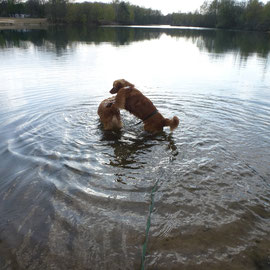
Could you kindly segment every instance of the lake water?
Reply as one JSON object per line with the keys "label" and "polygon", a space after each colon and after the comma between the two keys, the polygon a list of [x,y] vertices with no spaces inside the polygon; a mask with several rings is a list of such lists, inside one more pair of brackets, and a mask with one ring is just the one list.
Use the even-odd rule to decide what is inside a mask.
{"label": "lake water", "polygon": [[[0,30],[0,269],[141,269],[144,256],[144,269],[270,269],[270,35],[261,33],[161,27],[102,27],[92,29],[78,28],[17,31],[13,30]],[[104,132],[98,118],[97,110],[99,103],[109,96],[113,81],[122,78],[129,80],[151,100],[165,117],[179,116],[180,126],[171,134],[168,129],[155,136],[145,134],[139,120],[122,110],[124,128],[119,132]],[[143,255],[143,245],[147,249]],[[147,222],[150,213],[151,223]],[[147,234],[148,242],[144,245]]]}

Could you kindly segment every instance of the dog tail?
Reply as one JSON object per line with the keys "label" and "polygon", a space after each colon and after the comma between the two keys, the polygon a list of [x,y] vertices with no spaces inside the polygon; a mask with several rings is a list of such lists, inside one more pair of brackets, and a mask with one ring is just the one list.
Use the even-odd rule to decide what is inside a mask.
{"label": "dog tail", "polygon": [[166,118],[165,120],[165,122],[164,126],[169,126],[171,131],[172,131],[176,128],[177,128],[179,124],[179,120],[177,116],[175,116],[171,119]]}

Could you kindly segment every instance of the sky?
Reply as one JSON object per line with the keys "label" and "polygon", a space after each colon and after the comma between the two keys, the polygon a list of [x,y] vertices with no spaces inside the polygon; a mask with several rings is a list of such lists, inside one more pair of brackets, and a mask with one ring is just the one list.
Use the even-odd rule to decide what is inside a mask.
{"label": "sky", "polygon": [[[126,2],[143,7],[148,8],[159,10],[165,15],[169,13],[178,12],[193,12],[197,10],[199,11],[202,4],[203,4],[205,0],[123,0]],[[113,1],[111,0],[94,0],[99,2],[110,3]],[[269,1],[270,0],[261,0],[261,2],[265,3]],[[90,2],[94,2],[95,1],[90,1]]]}

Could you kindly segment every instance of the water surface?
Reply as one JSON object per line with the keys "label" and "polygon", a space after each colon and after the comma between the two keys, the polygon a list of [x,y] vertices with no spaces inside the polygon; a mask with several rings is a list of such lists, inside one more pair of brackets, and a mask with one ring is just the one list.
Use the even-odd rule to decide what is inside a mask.
{"label": "water surface", "polygon": [[[91,29],[79,28],[18,31],[12,30],[0,30],[0,269],[140,269],[152,193],[154,200],[145,264],[145,269],[270,269],[270,61],[270,35],[258,33],[176,28],[104,27]],[[120,78],[126,78],[151,99],[165,117],[179,116],[180,126],[171,134],[168,129],[156,136],[146,135],[137,119],[128,113],[122,112],[124,127],[120,132],[104,132],[96,112],[100,102],[109,96],[113,81]],[[158,190],[153,194],[155,183]]]}

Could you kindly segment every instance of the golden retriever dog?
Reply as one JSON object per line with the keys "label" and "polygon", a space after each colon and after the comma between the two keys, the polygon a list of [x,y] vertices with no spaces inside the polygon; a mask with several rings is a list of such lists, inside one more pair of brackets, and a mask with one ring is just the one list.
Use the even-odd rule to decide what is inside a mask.
{"label": "golden retriever dog", "polygon": [[159,113],[157,109],[150,100],[134,87],[134,85],[123,79],[117,80],[113,82],[113,87],[110,91],[111,95],[116,93],[115,101],[112,106],[121,109],[125,109],[143,121],[144,125],[144,130],[151,133],[156,133],[162,131],[164,126],[169,126],[172,132],[179,124],[179,119],[175,116],[171,119],[165,118]]}
{"label": "golden retriever dog", "polygon": [[103,124],[104,130],[108,130],[121,129],[123,126],[121,119],[120,112],[118,108],[112,105],[115,101],[115,96],[110,98],[109,98],[102,101],[99,106],[98,109],[98,114],[100,118],[101,123]]}

